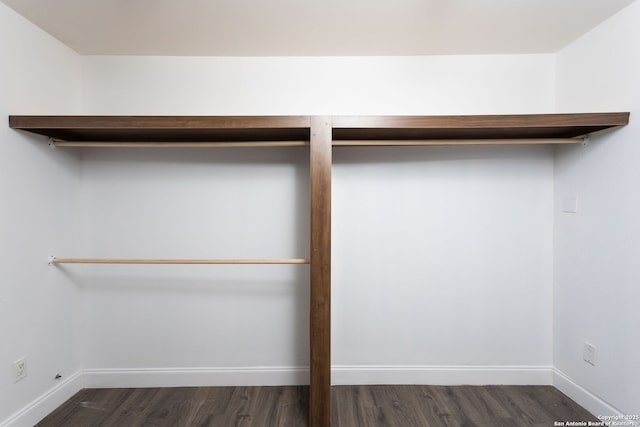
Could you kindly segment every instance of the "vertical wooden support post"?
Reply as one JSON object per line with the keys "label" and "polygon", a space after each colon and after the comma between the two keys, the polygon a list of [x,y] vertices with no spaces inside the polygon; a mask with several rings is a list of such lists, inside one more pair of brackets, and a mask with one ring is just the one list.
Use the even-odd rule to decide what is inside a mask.
{"label": "vertical wooden support post", "polygon": [[310,154],[310,208],[311,212],[310,235],[311,250],[310,255],[310,379],[309,422],[310,427],[329,427],[331,419],[331,337],[330,333],[331,319],[331,177],[332,155],[332,134],[330,117],[312,116],[311,121]]}

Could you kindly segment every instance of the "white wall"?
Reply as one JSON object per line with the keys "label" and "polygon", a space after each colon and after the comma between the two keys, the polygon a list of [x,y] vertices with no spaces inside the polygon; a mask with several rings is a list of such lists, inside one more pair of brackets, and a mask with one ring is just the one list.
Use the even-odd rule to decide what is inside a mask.
{"label": "white wall", "polygon": [[485,55],[481,56],[382,57],[281,57],[277,58],[199,57],[122,57],[95,56],[84,57],[85,85],[85,113],[90,114],[244,114],[444,114],[448,113],[471,114],[507,114],[551,112],[554,107],[554,55]]}
{"label": "white wall", "polygon": [[[308,257],[308,184],[307,149],[284,149],[264,150],[88,150],[84,153],[82,177],[82,230],[85,256],[112,257],[205,258],[283,258]],[[296,366],[308,363],[308,266],[99,266],[85,269],[70,268],[87,289],[86,323],[88,334],[86,365],[91,368],[217,367],[240,366]]]}
{"label": "white wall", "polygon": [[[47,257],[55,250],[72,251],[77,241],[75,227],[80,165],[78,153],[50,150],[43,140],[9,129],[7,125],[8,114],[78,113],[81,100],[81,65],[79,56],[0,3],[0,118],[2,122],[0,129],[0,258],[2,262],[0,287],[0,421],[5,419],[63,381],[79,369],[78,332],[79,289],[62,274],[47,267]],[[28,377],[14,385],[11,370],[12,362],[27,355]],[[57,372],[63,376],[62,381],[53,380]]]}
{"label": "white wall", "polygon": [[[629,414],[640,414],[640,341],[639,337],[640,265],[637,260],[640,249],[640,224],[637,213],[640,208],[640,169],[638,161],[640,157],[640,123],[637,118],[640,105],[640,57],[638,50],[640,39],[640,2],[637,1],[560,52],[558,56],[557,106],[560,111],[632,111],[628,127],[595,136],[588,148],[557,150],[555,185],[556,202],[555,221],[554,365],[575,382],[622,412]],[[596,367],[582,362],[583,344],[586,340],[597,346]],[[579,213],[574,214],[561,213],[562,199],[578,196]]]}
{"label": "white wall", "polygon": [[334,296],[334,364],[441,365],[550,365],[551,359],[552,212],[553,165],[550,148],[522,147],[500,148],[477,147],[470,149],[440,148],[377,149],[364,153],[357,149],[335,151],[333,284]]}
{"label": "white wall", "polygon": [[[553,184],[553,152],[547,147],[334,149],[333,364],[344,365],[333,380],[343,382],[354,365],[448,365],[515,367],[516,377],[485,375],[483,382],[523,381],[518,367],[548,367],[551,363]],[[393,58],[196,58],[84,57],[84,108],[90,114],[408,114],[551,112],[554,104],[554,55]],[[219,257],[284,257],[308,255],[308,170],[305,150],[138,151],[124,150],[84,150],[82,165],[82,256]],[[86,289],[86,365],[99,374],[129,373],[133,376],[146,373],[134,369],[183,367],[296,366],[308,364],[308,267],[99,267],[69,268]],[[350,376],[348,381],[381,382],[375,367],[362,376]],[[277,375],[271,382],[289,381]],[[392,375],[387,381],[406,381]],[[438,381],[457,381],[446,375]],[[461,381],[474,382],[468,374]]]}

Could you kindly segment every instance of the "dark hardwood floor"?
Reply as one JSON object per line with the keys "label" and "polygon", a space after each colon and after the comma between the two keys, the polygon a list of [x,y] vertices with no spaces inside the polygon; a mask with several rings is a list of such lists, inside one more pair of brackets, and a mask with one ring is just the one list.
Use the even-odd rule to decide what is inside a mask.
{"label": "dark hardwood floor", "polygon": [[[350,427],[359,426],[454,426],[458,427],[483,426],[492,427],[553,426],[555,421],[598,421],[591,415],[552,386],[421,386],[380,385],[376,386],[336,386],[332,388],[332,426]],[[307,426],[308,387],[298,386],[278,386],[274,387],[203,387],[124,389],[86,389],[79,392],[39,423],[37,427],[68,426],[113,426],[124,427],[147,426]]]}

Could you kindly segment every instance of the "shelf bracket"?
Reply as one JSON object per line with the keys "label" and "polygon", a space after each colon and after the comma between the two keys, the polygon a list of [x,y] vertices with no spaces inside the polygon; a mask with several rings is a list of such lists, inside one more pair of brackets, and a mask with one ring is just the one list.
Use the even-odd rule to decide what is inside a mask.
{"label": "shelf bracket", "polygon": [[50,149],[55,149],[57,148],[55,142],[54,138],[50,137],[48,139],[48,145]]}
{"label": "shelf bracket", "polygon": [[55,261],[56,257],[52,255],[50,255],[48,259],[48,266],[50,267],[55,265]]}
{"label": "shelf bracket", "polygon": [[587,134],[582,137],[583,141],[582,142],[582,146],[588,146],[590,144],[590,140],[591,136]]}

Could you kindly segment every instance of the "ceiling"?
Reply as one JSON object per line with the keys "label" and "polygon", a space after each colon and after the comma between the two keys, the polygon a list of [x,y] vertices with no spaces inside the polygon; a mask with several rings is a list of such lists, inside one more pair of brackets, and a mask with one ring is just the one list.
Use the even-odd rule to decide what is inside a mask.
{"label": "ceiling", "polygon": [[54,0],[0,0],[81,54],[112,55],[269,56],[484,54],[543,53],[555,52],[635,0]]}

